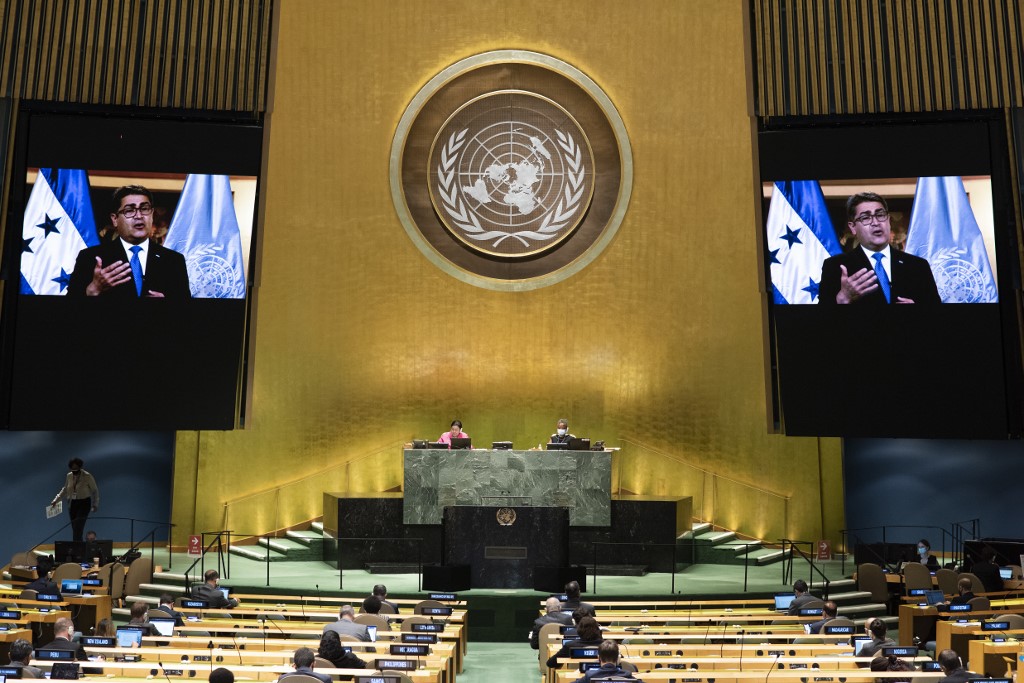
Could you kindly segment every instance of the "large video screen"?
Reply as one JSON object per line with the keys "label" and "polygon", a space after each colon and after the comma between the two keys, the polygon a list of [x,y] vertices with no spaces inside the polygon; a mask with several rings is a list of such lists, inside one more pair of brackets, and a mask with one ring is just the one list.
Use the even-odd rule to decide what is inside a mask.
{"label": "large video screen", "polygon": [[1011,305],[1014,267],[1006,257],[1013,234],[1006,146],[999,121],[880,123],[865,121],[854,125],[796,126],[760,132],[764,264],[773,365],[773,394],[779,428],[791,435],[1005,438],[1020,432],[1015,308]]}
{"label": "large video screen", "polygon": [[227,429],[235,427],[243,390],[242,381],[263,130],[258,121],[192,120],[155,116],[118,117],[116,112],[57,112],[34,109],[30,103],[18,118],[4,260],[7,285],[4,290],[2,375],[9,390],[0,399],[6,426],[15,429]]}

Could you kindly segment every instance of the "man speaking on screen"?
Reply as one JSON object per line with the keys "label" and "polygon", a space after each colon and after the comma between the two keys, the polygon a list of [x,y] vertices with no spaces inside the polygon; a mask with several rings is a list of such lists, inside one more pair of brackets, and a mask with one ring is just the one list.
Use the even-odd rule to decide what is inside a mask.
{"label": "man speaking on screen", "polygon": [[891,236],[890,217],[885,199],[872,191],[852,195],[847,201],[847,225],[859,244],[853,250],[827,259],[823,262],[819,296],[819,303],[828,305],[853,303],[878,305],[895,304],[940,304],[941,300],[928,261],[893,248],[890,244]]}
{"label": "man speaking on screen", "polygon": [[183,299],[191,298],[188,276],[184,257],[179,253],[161,246],[151,239],[153,234],[153,205],[152,194],[147,188],[137,185],[119,187],[112,195],[110,221],[118,235],[116,239],[82,250],[78,255],[68,286],[68,296],[99,296],[123,298],[136,298],[141,297]]}

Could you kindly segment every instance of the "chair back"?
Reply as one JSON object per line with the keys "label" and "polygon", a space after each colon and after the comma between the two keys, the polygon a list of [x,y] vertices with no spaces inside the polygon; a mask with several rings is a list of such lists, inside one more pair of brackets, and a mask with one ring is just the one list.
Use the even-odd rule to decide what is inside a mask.
{"label": "chair back", "polygon": [[1022,569],[1021,565],[1004,565],[1012,570],[1012,579],[1018,580],[1022,578]]}
{"label": "chair back", "polygon": [[148,617],[151,619],[155,618],[160,619],[172,619],[175,617],[165,610],[159,607],[154,607],[148,610]]}
{"label": "chair back", "polygon": [[392,604],[381,602],[380,614],[397,614],[397,610],[395,608]]}
{"label": "chair back", "polygon": [[387,619],[377,614],[362,613],[356,615],[353,622],[369,626],[376,626],[380,630],[386,631],[391,628]]}
{"label": "chair back", "polygon": [[313,676],[303,673],[287,673],[278,680],[287,681],[290,683],[323,683],[321,680]]}
{"label": "chair back", "polygon": [[543,625],[538,633],[538,646],[539,644],[538,656],[539,670],[546,679],[548,671],[546,664],[549,655],[547,646],[552,640],[560,635],[560,628],[562,624],[555,622],[551,622]]}
{"label": "chair back", "polygon": [[971,611],[983,611],[990,610],[991,606],[989,598],[982,596],[976,596],[968,601]]}
{"label": "chair back", "polygon": [[957,594],[957,586],[958,576],[956,572],[947,568],[940,568],[936,573],[936,581],[940,590],[947,596]]}
{"label": "chair back", "polygon": [[837,617],[825,623],[826,626],[842,626],[855,627],[855,622],[849,618],[843,617]]}
{"label": "chair back", "polygon": [[123,592],[124,595],[136,595],[140,593],[140,584],[152,582],[153,574],[153,567],[152,560],[147,557],[139,557],[133,561],[129,567],[125,578]]}
{"label": "chair back", "polygon": [[33,553],[29,551],[13,553],[11,560],[10,566],[31,566],[34,564],[33,559]]}
{"label": "chair back", "polygon": [[71,579],[82,579],[82,568],[80,564],[72,562],[60,564],[54,571],[52,577],[53,582],[59,586],[62,580]]}
{"label": "chair back", "polygon": [[427,624],[432,623],[432,619],[426,616],[420,615],[415,615],[406,618],[402,621],[401,628],[401,632],[412,632],[413,630],[412,626],[415,624]]}
{"label": "chair back", "polygon": [[632,673],[637,673],[638,671],[637,666],[631,662],[620,659],[618,663],[619,668],[625,671]]}
{"label": "chair back", "polygon": [[109,592],[112,602],[120,602],[123,598],[125,594],[124,588],[125,586],[125,575],[124,566],[118,562],[114,562],[110,568],[109,583]]}
{"label": "chair back", "polygon": [[872,601],[879,603],[887,604],[889,599],[889,592],[885,575],[881,568],[877,565],[872,563],[865,563],[858,566],[857,573],[858,590],[871,593],[871,597]]}
{"label": "chair back", "polygon": [[989,621],[1004,622],[1008,622],[1009,629],[1014,630],[1019,630],[1024,629],[1024,616],[1017,614],[1007,614],[1003,615],[989,617]]}
{"label": "chair back", "polygon": [[313,666],[314,670],[319,669],[323,669],[336,668],[334,663],[320,656],[315,656]]}
{"label": "chair back", "polygon": [[423,610],[426,608],[442,608],[448,606],[439,601],[427,599],[419,602],[414,606],[414,614],[423,614]]}
{"label": "chair back", "polygon": [[905,565],[903,571],[905,587],[909,596],[909,590],[914,590],[918,589],[929,590],[933,588],[932,576],[927,566],[917,562],[910,562]]}
{"label": "chair back", "polygon": [[339,634],[339,641],[344,642],[364,642],[359,638],[353,635],[349,634]]}
{"label": "chair back", "polygon": [[799,609],[823,609],[825,605],[825,601],[820,599],[813,599],[815,600],[810,600],[803,604]]}
{"label": "chair back", "polygon": [[958,580],[964,578],[969,578],[971,581],[971,592],[976,594],[985,592],[985,588],[983,582],[974,574],[970,572],[961,572],[958,576]]}
{"label": "chair back", "polygon": [[19,593],[18,599],[23,600],[36,600],[38,595],[37,591],[33,589],[24,589]]}

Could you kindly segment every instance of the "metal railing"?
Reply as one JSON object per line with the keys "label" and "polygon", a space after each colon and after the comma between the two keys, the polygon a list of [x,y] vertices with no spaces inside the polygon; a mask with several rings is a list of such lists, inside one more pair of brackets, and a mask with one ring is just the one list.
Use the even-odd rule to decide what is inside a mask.
{"label": "metal railing", "polygon": [[[171,569],[172,554],[170,550],[170,540],[174,524],[168,521],[159,521],[125,517],[90,515],[89,520],[95,521],[99,520],[112,521],[127,521],[129,525],[129,549],[119,555],[123,556],[137,549],[139,545],[147,539],[150,540],[151,559],[155,567],[156,532],[158,528],[167,527],[167,569]],[[72,525],[68,522],[32,546],[27,552],[33,553],[38,547],[49,543]],[[156,526],[136,541],[136,524],[152,524]]]}
{"label": "metal railing", "polygon": [[[827,601],[829,597],[829,587],[831,582],[820,566],[815,564],[817,542],[797,540],[783,538],[778,540],[781,544],[784,557],[782,564],[782,584],[787,585],[793,581],[794,574],[793,561],[796,554],[807,562],[809,570],[807,584],[812,585],[815,574],[822,578],[824,585],[822,599]],[[802,546],[806,546],[810,548],[810,553],[805,553]],[[787,546],[789,546],[789,556],[785,555]]]}
{"label": "metal railing", "polygon": [[[938,550],[941,556],[957,565],[962,564],[964,541],[980,537],[980,518],[959,522],[952,522],[948,528],[930,525],[884,525],[841,530],[843,555],[842,569],[845,573],[845,563],[849,550],[849,541],[852,534],[855,548],[859,546],[872,555],[876,563],[894,569],[888,560],[888,547],[890,543],[901,545],[915,543],[921,535],[923,530],[927,533],[935,532],[939,534],[940,541]],[[873,540],[871,542],[882,544],[882,554],[878,553],[869,542],[863,540],[861,535],[867,532],[880,532],[881,541]],[[895,541],[889,540],[892,531],[913,529],[916,533],[900,536],[905,540]],[[936,549],[933,544],[932,549]]]}
{"label": "metal railing", "polygon": [[[628,461],[640,454],[655,457],[671,468],[672,491],[646,490],[641,492],[656,495],[684,494],[693,498],[693,516],[718,526],[740,531],[757,539],[788,536],[789,514],[789,496],[694,465],[679,456],[649,445],[631,437],[620,437],[625,448],[613,456],[613,491],[619,493],[629,489],[623,477],[623,472],[648,472],[655,468],[649,464],[644,467],[630,467]],[[749,527],[754,518],[760,525],[756,528]]]}

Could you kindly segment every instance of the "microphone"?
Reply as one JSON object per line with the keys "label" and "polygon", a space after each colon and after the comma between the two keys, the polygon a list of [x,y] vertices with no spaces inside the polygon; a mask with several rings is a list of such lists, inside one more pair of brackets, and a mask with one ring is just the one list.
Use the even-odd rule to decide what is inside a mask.
{"label": "microphone", "polygon": [[739,632],[740,638],[740,643],[738,668],[742,673],[742,665],[744,646],[744,638],[745,630],[741,628]]}
{"label": "microphone", "polygon": [[720,658],[724,657],[725,634],[728,627],[728,623],[724,623],[723,628],[720,649]]}
{"label": "microphone", "polygon": [[160,670],[163,674],[168,683],[171,683],[169,676],[166,671],[162,662],[163,661],[158,661],[158,664],[160,668]]}
{"label": "microphone", "polygon": [[775,668],[783,652],[778,651],[775,658],[765,677],[765,683],[767,683],[769,677],[772,672]]}
{"label": "microphone", "polygon": [[304,604],[305,600],[303,595],[300,594],[300,608],[303,619],[305,620],[306,616],[304,610]]}
{"label": "microphone", "polygon": [[712,625],[712,622],[709,618],[708,622],[707,627],[703,641],[702,645],[706,645],[710,630]]}
{"label": "microphone", "polygon": [[318,584],[314,584],[317,592],[318,602],[320,607],[323,607],[323,602],[321,592]]}
{"label": "microphone", "polygon": [[231,633],[232,642],[239,660],[239,665],[242,665],[242,659],[239,648],[236,638],[236,634],[233,630]]}

